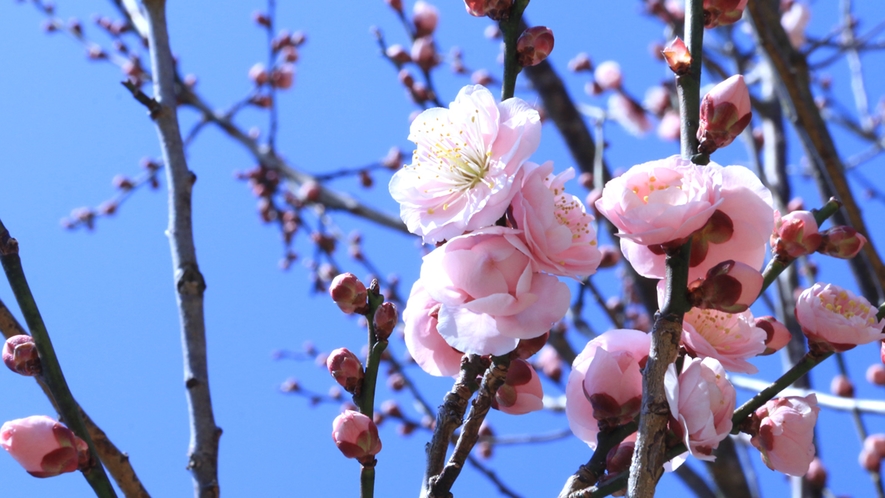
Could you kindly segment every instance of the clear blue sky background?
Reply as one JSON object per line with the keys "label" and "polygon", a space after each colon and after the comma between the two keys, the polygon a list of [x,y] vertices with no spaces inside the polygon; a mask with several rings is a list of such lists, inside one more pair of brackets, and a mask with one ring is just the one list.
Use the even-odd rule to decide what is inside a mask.
{"label": "clear blue sky background", "polygon": [[[178,323],[167,239],[165,191],[139,191],[113,220],[100,220],[94,233],[63,231],[58,221],[77,206],[96,205],[112,195],[111,178],[117,174],[137,175],[139,158],[160,155],[152,123],[120,84],[121,74],[115,66],[85,61],[84,49],[64,35],[41,34],[42,16],[30,6],[7,1],[0,4],[0,217],[20,243],[25,268],[75,397],[131,460],[148,490],[157,498],[191,496],[190,476],[185,468],[188,437]],[[308,339],[324,352],[343,345],[359,352],[365,335],[355,321],[342,316],[325,295],[312,295],[307,271],[299,262],[287,273],[277,269],[281,246],[276,229],[259,224],[252,194],[232,173],[254,166],[249,154],[210,126],[188,150],[190,165],[199,178],[194,191],[195,226],[199,263],[208,283],[206,306],[211,386],[218,424],[224,429],[220,453],[221,489],[225,496],[355,496],[358,492],[358,464],[343,458],[330,441],[330,424],[340,407],[328,404],[311,408],[305,399],[279,394],[278,385],[293,376],[308,388],[323,393],[333,384],[325,371],[309,362],[273,361],[270,352],[280,348],[297,349]],[[371,25],[382,27],[391,44],[407,40],[396,18],[381,0],[366,2],[279,2],[277,25],[307,32],[294,89],[280,96],[279,150],[296,166],[312,173],[370,164],[396,144],[409,151],[408,116],[414,109],[368,32]],[[578,101],[602,105],[605,101],[582,93],[587,77],[566,74],[567,60],[585,50],[594,61],[620,60],[629,92],[641,98],[646,88],[670,77],[665,67],[649,57],[649,43],[663,40],[660,23],[639,15],[640,2],[534,2],[526,12],[530,23],[550,25],[557,35],[552,60]],[[266,55],[264,32],[251,22],[251,12],[264,8],[264,1],[173,1],[168,5],[172,43],[184,73],[197,74],[201,94],[220,109],[248,93],[247,70]],[[498,448],[489,464],[507,484],[525,496],[551,496],[591,453],[581,441],[571,438],[553,443]],[[821,452],[830,471],[830,486],[837,493],[865,497],[873,493],[868,479],[855,463],[860,447],[847,414],[823,410],[820,423]],[[379,496],[415,496],[423,467],[424,431],[403,439],[389,423],[383,426],[377,485]],[[344,234],[358,227],[365,235],[365,251],[382,273],[399,273],[406,293],[417,275],[421,256],[413,238],[373,227],[344,215],[334,215]],[[481,33],[490,21],[467,17],[460,2],[442,2],[437,40],[442,47],[463,46],[467,65],[500,74],[497,42],[488,42]],[[88,486],[77,473],[40,481],[24,473],[10,457],[0,454],[1,496],[92,496]],[[651,136],[639,141],[612,124],[606,127],[609,163],[619,168],[676,153],[677,147]],[[0,421],[53,411],[31,380],[0,372]],[[498,435],[556,431],[568,427],[563,414],[542,413],[513,418],[494,411],[489,418]],[[107,40],[89,21],[93,13],[116,15],[109,1],[59,1],[60,17],[81,17],[89,35],[106,44]],[[333,185],[393,214],[397,208],[386,192],[387,175],[379,174],[373,190],[361,190],[355,179],[337,180]],[[881,398],[885,391],[865,384],[863,372],[879,355],[871,345],[849,353],[851,371],[861,397]],[[554,159],[557,171],[573,165],[554,128],[547,124],[535,161]],[[489,482],[468,467],[453,490],[460,496],[496,496]],[[816,2],[811,34],[828,33],[838,16],[837,2]],[[788,481],[770,471],[750,452],[766,496],[784,496]],[[868,88],[873,105],[883,93],[883,57],[865,57]],[[468,79],[451,75],[444,66],[435,73],[442,101],[449,102]],[[429,378],[412,365],[425,396],[436,405],[452,382]],[[877,222],[883,205],[861,199],[874,242],[885,248],[885,235]],[[824,265],[819,279],[853,286],[846,264],[819,260]],[[846,66],[841,62],[828,70],[835,80],[834,92],[849,107]],[[867,28],[885,17],[879,2],[854,2]],[[744,147],[738,143],[713,158],[721,163],[747,163]],[[266,128],[266,116],[250,109],[236,119],[241,126]],[[811,180],[799,179],[795,186],[811,208],[819,204]],[[777,356],[758,361],[764,379],[773,380],[781,367]],[[885,162],[879,158],[860,167],[865,176],[882,181]],[[813,374],[816,385],[826,390],[835,367],[828,363]],[[838,145],[844,157],[864,148],[860,143],[839,133]],[[380,388],[378,400],[394,398],[415,418],[409,397]],[[681,483],[668,475],[661,483],[661,496],[681,494]],[[608,295],[617,291],[615,273],[611,269],[598,277]],[[801,149],[791,141],[791,170],[800,171]],[[598,330],[608,325],[598,309],[585,312]],[[302,234],[295,247],[304,259],[313,252]],[[338,255],[344,269],[365,275],[345,254]],[[871,432],[885,431],[882,417],[867,417]],[[15,307],[7,286],[0,283],[0,299]],[[185,129],[196,120],[191,110],[180,112]],[[575,332],[570,337],[578,350],[584,342]],[[403,356],[404,346],[395,342],[393,352]],[[523,88],[522,97],[537,100]]]}

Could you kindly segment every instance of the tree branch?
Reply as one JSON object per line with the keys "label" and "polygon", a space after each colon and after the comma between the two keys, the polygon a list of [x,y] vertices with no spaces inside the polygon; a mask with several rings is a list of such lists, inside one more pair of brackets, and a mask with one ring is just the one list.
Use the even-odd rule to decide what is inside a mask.
{"label": "tree branch", "polygon": [[192,225],[192,187],[197,177],[188,169],[176,111],[175,64],[170,47],[166,21],[165,0],[143,0],[149,23],[149,42],[154,88],[154,100],[162,107],[154,119],[165,163],[169,197],[169,226],[167,232],[170,244],[181,327],[186,388],[191,432],[188,467],[192,472],[195,496],[202,498],[217,498],[220,494],[217,473],[218,446],[221,430],[215,423],[209,388],[203,300],[206,284],[198,267]]}

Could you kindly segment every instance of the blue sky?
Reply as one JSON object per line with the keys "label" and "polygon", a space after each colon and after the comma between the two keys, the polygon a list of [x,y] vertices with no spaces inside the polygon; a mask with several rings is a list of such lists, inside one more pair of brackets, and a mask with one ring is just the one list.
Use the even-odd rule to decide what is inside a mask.
{"label": "blue sky", "polygon": [[[63,230],[58,222],[75,207],[98,205],[113,194],[111,180],[116,174],[137,175],[141,157],[159,155],[155,131],[144,111],[120,84],[121,72],[112,65],[86,61],[84,49],[67,36],[41,33],[42,16],[29,5],[3,2],[0,13],[0,218],[19,240],[25,268],[75,397],[131,460],[149,492],[161,498],[191,495],[190,475],[185,470],[188,437],[178,325],[167,239],[165,190],[137,192],[113,219],[100,219],[95,232]],[[234,174],[255,164],[245,150],[209,126],[187,151],[191,168],[199,177],[194,191],[195,231],[200,266],[207,281],[206,307],[211,386],[218,424],[224,429],[220,453],[220,484],[225,496],[357,495],[359,465],[339,455],[328,435],[338,404],[310,405],[304,398],[279,394],[278,385],[291,376],[313,391],[326,392],[333,381],[313,362],[273,361],[271,352],[278,349],[298,350],[309,339],[323,352],[344,346],[359,352],[365,335],[356,321],[343,316],[324,294],[314,295],[303,261],[312,257],[311,245],[302,234],[294,246],[301,259],[286,273],[276,266],[282,253],[278,231],[259,222],[251,192]],[[326,2],[279,2],[277,25],[307,32],[294,88],[280,96],[279,150],[292,165],[314,174],[372,163],[395,144],[409,152],[408,116],[414,109],[368,31],[371,25],[381,27],[390,44],[407,42],[400,25],[383,1],[338,4],[331,13]],[[530,23],[551,26],[557,42],[551,59],[577,101],[601,106],[605,100],[582,93],[587,76],[567,74],[566,61],[583,50],[596,62],[615,58],[622,64],[627,90],[640,99],[647,88],[671,77],[664,66],[649,56],[648,44],[663,41],[660,24],[639,14],[640,2],[532,2],[526,14]],[[251,12],[264,8],[264,1],[195,1],[169,3],[171,40],[183,71],[199,76],[198,91],[216,108],[225,108],[249,92],[248,68],[265,58],[265,33],[251,21]],[[550,496],[590,454],[585,444],[571,437],[554,443],[498,448],[488,465],[523,496]],[[872,493],[868,479],[855,463],[859,447],[848,414],[823,410],[820,423],[821,452],[830,471],[830,483],[835,493],[862,496]],[[385,424],[377,477],[378,496],[413,496],[417,491],[423,466],[424,431],[400,438],[394,424]],[[364,250],[382,274],[399,274],[405,293],[418,274],[421,253],[414,238],[371,226],[345,215],[332,215],[343,234],[358,228],[364,235]],[[500,74],[497,45],[482,36],[488,20],[468,17],[458,1],[444,4],[436,40],[445,52],[453,45],[463,47],[466,65]],[[4,496],[91,496],[91,490],[77,473],[39,481],[24,473],[11,458],[0,454]],[[606,128],[609,164],[622,168],[677,152],[677,146],[651,136],[639,141],[611,123]],[[0,421],[53,411],[31,380],[4,373],[0,377]],[[498,435],[557,431],[568,427],[563,414],[542,413],[513,418],[494,411],[489,418]],[[58,2],[60,18],[80,17],[88,34],[107,46],[107,40],[90,21],[92,14],[115,15],[111,2],[97,0]],[[362,189],[354,178],[335,180],[332,185],[392,214],[397,208],[386,192],[387,175],[379,172],[373,189]],[[849,365],[861,397],[882,398],[883,390],[867,385],[862,375],[879,351],[871,345],[849,353]],[[554,128],[547,124],[535,161],[554,160],[556,172],[573,165]],[[885,87],[882,54],[865,55],[868,90],[874,106]],[[468,468],[453,489],[458,495],[496,495],[487,480]],[[409,371],[433,405],[439,402],[452,381],[429,378],[413,365]],[[838,15],[836,2],[816,2],[811,33],[827,33]],[[441,67],[434,77],[443,102],[448,102],[468,80]],[[752,457],[767,496],[779,496],[787,489],[785,480]],[[846,264],[821,259],[821,280],[852,286]],[[882,227],[873,226],[883,205],[859,196],[875,243],[885,244]],[[851,107],[844,63],[827,70],[835,79],[834,94]],[[713,157],[722,164],[747,164],[745,149],[738,143]],[[242,128],[267,128],[265,114],[249,109],[236,118]],[[882,19],[885,8],[856,1],[867,27]],[[409,395],[380,387],[378,400],[395,399],[416,418]],[[799,178],[794,186],[812,208],[818,203],[812,180]],[[777,356],[760,360],[761,378],[774,380],[781,365]],[[843,157],[863,149],[862,144],[842,133],[836,136]],[[866,177],[882,180],[885,163],[881,157],[860,167]],[[815,384],[825,391],[836,367],[828,362],[814,374]],[[616,273],[608,269],[597,280],[610,295],[618,288]],[[364,276],[366,271],[347,258],[343,244],[336,257],[343,268]],[[802,149],[793,141],[790,150],[791,171],[800,171]],[[681,484],[669,475],[662,482],[662,495],[678,494]],[[586,316],[600,331],[608,325],[600,311],[588,308]],[[195,113],[184,108],[180,114],[184,130],[195,122]],[[871,432],[885,431],[885,420],[867,416]],[[14,307],[11,291],[0,284],[0,299]],[[518,95],[535,102],[520,80]],[[584,345],[577,332],[569,335],[577,349]],[[404,355],[403,344],[393,343],[394,354]]]}

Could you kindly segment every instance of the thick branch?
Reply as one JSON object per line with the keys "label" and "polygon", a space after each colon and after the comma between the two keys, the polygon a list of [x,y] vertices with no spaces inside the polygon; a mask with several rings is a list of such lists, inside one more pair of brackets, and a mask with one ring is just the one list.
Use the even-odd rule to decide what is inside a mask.
{"label": "thick branch", "polygon": [[[769,2],[748,2],[747,9],[751,16],[757,41],[766,53],[767,61],[778,75],[781,90],[785,97],[783,101],[788,105],[788,111],[798,134],[809,156],[819,173],[818,178],[819,186],[825,198],[834,196],[843,202],[843,208],[834,217],[836,223],[850,225],[862,233],[868,233],[860,211],[844,175],[844,168],[826,124],[817,109],[811,89],[808,62],[804,55],[794,49],[779,21],[778,4]],[[863,251],[850,262],[863,294],[869,299],[881,302],[885,297],[883,286],[885,279],[885,267],[871,242],[864,246]]]}
{"label": "thick branch", "polygon": [[176,111],[175,76],[175,64],[169,44],[164,0],[143,0],[149,23],[149,41],[155,100],[161,108],[155,119],[166,171],[169,194],[169,225],[168,229],[181,327],[184,361],[185,384],[188,402],[191,435],[188,467],[192,472],[195,496],[202,498],[215,498],[220,495],[217,472],[218,441],[222,431],[215,423],[209,388],[203,298],[206,285],[197,263],[192,226],[192,187],[197,177],[188,169]]}

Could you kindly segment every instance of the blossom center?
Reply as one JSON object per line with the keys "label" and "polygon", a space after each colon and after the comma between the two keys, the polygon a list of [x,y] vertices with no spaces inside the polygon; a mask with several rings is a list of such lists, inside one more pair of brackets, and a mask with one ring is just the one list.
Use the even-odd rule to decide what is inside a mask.
{"label": "blossom center", "polygon": [[827,310],[838,314],[848,319],[858,317],[865,320],[868,325],[872,325],[876,323],[875,317],[870,315],[871,308],[855,299],[853,299],[844,291],[836,293],[822,293],[818,296],[822,304]]}

